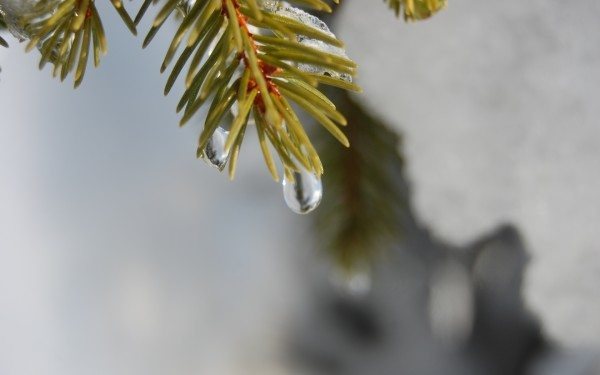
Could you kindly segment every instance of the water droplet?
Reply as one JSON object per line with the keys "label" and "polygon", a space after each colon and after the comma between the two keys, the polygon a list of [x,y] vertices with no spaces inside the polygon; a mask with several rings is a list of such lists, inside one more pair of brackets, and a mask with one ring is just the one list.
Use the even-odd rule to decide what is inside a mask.
{"label": "water droplet", "polygon": [[273,12],[277,10],[281,3],[281,1],[277,0],[260,0],[259,2],[261,7],[266,10],[270,12]]}
{"label": "water droplet", "polygon": [[[238,101],[235,101],[232,106],[230,110],[231,114],[232,114],[233,118],[237,118],[239,111],[239,105]],[[252,113],[250,113],[248,117],[247,125],[249,126],[253,126],[256,125],[254,117]]]}
{"label": "water droplet", "polygon": [[[324,22],[317,17],[293,6],[285,2],[273,1],[263,1],[263,7],[268,11],[300,22],[307,26],[311,27],[335,38],[335,36]],[[346,58],[348,57],[344,49],[339,47],[334,46],[319,40],[310,38],[300,34],[297,37],[297,41],[301,44],[331,54]],[[296,68],[309,73],[324,75],[352,83],[352,75],[345,73],[341,73],[331,69],[316,65],[304,63],[299,63]]]}
{"label": "water droplet", "polygon": [[29,34],[26,29],[28,25],[25,24],[25,17],[31,14],[41,0],[0,0],[0,14],[5,22],[8,29],[20,42],[29,39]]}
{"label": "water droplet", "polygon": [[[32,25],[55,13],[56,8],[51,8],[59,5],[59,0],[46,0],[41,4],[42,0],[0,0],[0,16],[2,16],[7,28],[15,38],[22,42],[30,39]],[[58,59],[60,49],[64,41],[63,35],[60,35],[56,41],[56,45],[50,52],[49,62],[56,63]],[[37,43],[37,48],[41,51],[46,42],[52,37],[52,34],[47,35]],[[44,12],[38,13],[40,3],[43,7],[43,9],[50,10],[48,14]],[[69,44],[73,42],[75,36],[72,33]]]}
{"label": "water droplet", "polygon": [[273,1],[269,2],[263,2],[263,7],[268,11],[273,12],[281,16],[287,17],[295,20],[333,36],[333,34],[325,23],[317,17],[300,9],[295,7],[284,1],[276,2]]}
{"label": "water droplet", "polygon": [[282,183],[285,202],[292,211],[299,214],[305,214],[310,212],[317,208],[321,201],[323,192],[322,183],[321,179],[319,177],[312,173],[303,169],[300,172],[294,171],[291,177],[285,176]]}
{"label": "water droplet", "polygon": [[229,132],[225,130],[220,127],[218,127],[213,134],[209,140],[204,150],[203,159],[208,163],[212,165],[220,171],[224,169],[229,159],[229,153],[225,151],[225,145]]}
{"label": "water droplet", "polygon": [[[331,69],[315,65],[303,63],[299,63],[297,67],[301,70],[306,72],[328,76],[352,83],[353,79],[350,74],[337,72],[336,70]],[[346,58],[348,57],[344,49],[329,44],[319,40],[309,38],[299,37],[298,39],[299,43],[324,52],[334,55]]]}

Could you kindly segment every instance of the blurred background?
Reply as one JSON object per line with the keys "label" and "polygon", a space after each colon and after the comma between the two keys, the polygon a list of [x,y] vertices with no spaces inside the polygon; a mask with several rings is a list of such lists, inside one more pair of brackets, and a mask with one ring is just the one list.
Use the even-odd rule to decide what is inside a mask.
{"label": "blurred background", "polygon": [[[171,34],[165,28],[145,51],[140,39],[132,37],[109,4],[98,2],[109,40],[109,54],[77,91],[37,70],[37,53],[26,54],[15,39],[3,34],[12,47],[0,52],[0,375],[48,374],[600,374],[600,263],[597,231],[600,226],[600,126],[600,48],[600,2],[588,0],[569,3],[544,0],[490,2],[456,0],[428,22],[409,24],[397,20],[381,1],[347,0],[330,22],[337,35],[346,41],[348,53],[360,66],[358,82],[366,91],[358,97],[332,92],[351,122],[346,132],[355,147],[345,151],[316,127],[313,132],[326,167],[324,202],[314,215],[296,216],[284,205],[280,186],[272,182],[262,160],[255,133],[248,132],[234,183],[194,157],[200,120],[179,130],[175,95],[162,97],[165,78],[158,71]],[[152,18],[149,14],[139,29],[143,35]],[[340,271],[347,264],[360,264],[350,272]],[[139,5],[134,1],[127,8],[134,14]]]}

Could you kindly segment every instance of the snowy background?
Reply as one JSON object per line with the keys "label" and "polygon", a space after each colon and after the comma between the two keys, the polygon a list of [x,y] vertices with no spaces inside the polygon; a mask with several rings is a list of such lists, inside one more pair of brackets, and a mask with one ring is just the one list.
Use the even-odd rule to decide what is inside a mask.
{"label": "snowy background", "polygon": [[375,7],[367,1],[347,1],[337,31],[347,39],[349,54],[361,63],[360,83],[365,89],[364,101],[404,133],[408,173],[414,192],[414,204],[421,219],[441,237],[455,244],[465,244],[502,223],[513,223],[522,231],[533,257],[525,285],[528,301],[553,336],[574,345],[600,344],[600,243],[597,235],[600,228],[600,50],[600,2],[589,0],[568,3],[544,0],[483,2],[474,0],[453,0],[447,9],[429,22],[407,25],[394,21],[382,7]]}
{"label": "snowy background", "polygon": [[[109,40],[109,53],[98,70],[91,70],[77,92],[37,70],[37,57],[7,36],[11,49],[0,49],[0,335],[0,374],[283,374],[289,372],[284,353],[294,319],[305,316],[314,263],[308,218],[292,215],[283,202],[280,187],[269,178],[253,132],[248,133],[235,184],[194,158],[199,123],[177,129],[176,96],[162,97],[164,78],[158,72],[170,33],[163,31],[147,50],[140,50],[141,39],[131,36],[108,4],[99,3]],[[404,134],[410,180],[418,219],[443,241],[462,246],[505,222],[513,223],[524,237],[531,260],[524,287],[527,302],[553,340],[568,348],[593,351],[600,346],[600,266],[597,230],[600,226],[600,146],[599,108],[600,86],[600,4],[593,0],[569,3],[545,0],[490,2],[454,0],[446,10],[427,23],[407,25],[396,20],[380,1],[347,0],[338,18],[336,32],[347,42],[349,55],[359,62],[364,102]],[[142,35],[151,17],[140,28]]]}

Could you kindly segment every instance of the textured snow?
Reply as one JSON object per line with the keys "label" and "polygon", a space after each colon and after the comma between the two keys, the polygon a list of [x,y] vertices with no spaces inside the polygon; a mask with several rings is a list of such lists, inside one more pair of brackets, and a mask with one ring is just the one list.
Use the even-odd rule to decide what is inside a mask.
{"label": "textured snow", "polygon": [[528,302],[541,317],[552,336],[570,344],[600,344],[600,248],[598,234],[600,223],[600,107],[597,103],[600,94],[600,2],[588,0],[567,3],[547,0],[484,2],[473,0],[456,0],[437,16],[426,22],[406,24],[398,20],[385,8],[365,1],[345,2],[336,30],[347,42],[348,51],[360,65],[360,83],[366,91],[360,98],[404,133],[409,176],[413,186],[415,206],[422,221],[435,230],[438,236],[455,243],[465,243],[503,222],[513,222],[523,231],[532,257],[525,290]]}

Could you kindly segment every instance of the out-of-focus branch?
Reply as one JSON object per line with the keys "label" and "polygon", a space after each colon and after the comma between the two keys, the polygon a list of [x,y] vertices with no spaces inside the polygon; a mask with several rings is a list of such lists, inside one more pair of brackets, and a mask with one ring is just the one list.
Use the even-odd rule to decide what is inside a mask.
{"label": "out-of-focus branch", "polygon": [[323,179],[329,190],[316,217],[316,228],[320,237],[319,241],[341,267],[347,270],[352,270],[367,265],[375,254],[399,242],[402,231],[402,220],[407,208],[407,189],[402,178],[404,161],[397,151],[402,139],[380,120],[370,114],[347,94],[342,94],[340,98],[339,108],[347,115],[348,123],[346,134],[354,147],[347,149],[324,137],[319,145],[325,163],[330,166]]}

